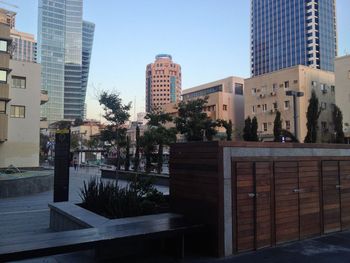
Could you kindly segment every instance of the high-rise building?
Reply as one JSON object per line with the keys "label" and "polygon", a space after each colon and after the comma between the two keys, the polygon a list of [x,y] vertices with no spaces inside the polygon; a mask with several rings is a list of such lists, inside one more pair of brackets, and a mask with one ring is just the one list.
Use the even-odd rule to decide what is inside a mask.
{"label": "high-rise building", "polygon": [[288,1],[282,0],[251,0],[251,75],[256,76],[297,65],[303,65],[327,71],[334,71],[334,59],[337,54],[337,40],[335,0],[292,0]]}
{"label": "high-rise building", "polygon": [[8,25],[11,29],[15,27],[16,13],[16,12],[11,11],[1,8],[0,9],[0,23],[2,23]]}
{"label": "high-rise building", "polygon": [[170,103],[174,103],[180,101],[181,91],[181,66],[177,64],[172,61],[172,56],[165,54],[160,54],[155,57],[155,62],[147,65],[146,72],[146,111],[151,112],[152,110],[160,108],[163,105]]}
{"label": "high-rise building", "polygon": [[10,32],[11,37],[13,42],[12,59],[21,61],[30,62],[34,62],[34,64],[37,60],[37,43],[34,37],[34,35],[27,33],[18,31],[13,28],[12,28]]}
{"label": "high-rise building", "polygon": [[[42,83],[43,89],[47,90],[50,100],[42,109],[43,116],[46,116],[50,123],[64,119],[70,120],[83,117],[84,111],[85,96],[89,65],[84,64],[83,60],[84,54],[84,25],[82,17],[83,13],[83,0],[39,0],[38,46],[38,60],[42,65]],[[92,39],[91,44],[86,46],[90,49],[88,52],[91,57]]]}

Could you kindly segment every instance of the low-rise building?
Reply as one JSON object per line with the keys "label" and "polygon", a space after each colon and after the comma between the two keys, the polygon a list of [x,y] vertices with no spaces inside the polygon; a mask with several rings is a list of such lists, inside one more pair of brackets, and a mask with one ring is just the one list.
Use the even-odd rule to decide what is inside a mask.
{"label": "low-rise building", "polygon": [[[282,128],[288,130],[295,135],[294,124],[294,106],[296,107],[297,127],[297,133],[299,141],[303,142],[308,130],[306,126],[307,120],[306,115],[312,90],[314,90],[319,101],[319,104],[322,109],[318,122],[318,138],[319,142],[332,142],[333,130],[332,113],[335,102],[335,80],[334,73],[299,65],[297,66],[250,78],[245,80],[245,119],[249,116],[252,118],[256,115],[258,122],[258,134],[262,140],[273,140],[273,134],[274,121],[277,111],[281,112],[282,124]],[[296,105],[293,105],[293,97],[285,95],[287,91],[293,91],[302,92],[304,96],[296,98]]]}
{"label": "low-rise building", "polygon": [[39,167],[39,146],[40,124],[40,111],[41,97],[40,80],[41,68],[39,64],[14,60],[10,60],[9,66],[12,70],[8,77],[8,81],[10,85],[9,94],[10,101],[7,103],[6,114],[8,117],[8,133],[7,140],[0,144],[0,167],[7,167],[11,165],[18,167]]}
{"label": "low-rise building", "polygon": [[[244,79],[239,77],[229,77],[224,79],[219,80],[184,90],[183,89],[182,96],[183,101],[193,100],[194,99],[208,97],[207,103],[204,109],[207,114],[211,119],[216,120],[220,119],[227,121],[232,121],[234,134],[237,140],[238,139],[238,135],[243,127],[244,119]],[[173,111],[177,108],[173,105],[168,105],[168,111]],[[224,132],[224,128],[220,128],[218,132]]]}
{"label": "low-rise building", "polygon": [[341,109],[343,116],[343,125],[344,133],[348,143],[350,143],[350,55],[346,55],[348,56],[339,57],[335,59],[335,85],[336,89],[335,100],[336,105]]}

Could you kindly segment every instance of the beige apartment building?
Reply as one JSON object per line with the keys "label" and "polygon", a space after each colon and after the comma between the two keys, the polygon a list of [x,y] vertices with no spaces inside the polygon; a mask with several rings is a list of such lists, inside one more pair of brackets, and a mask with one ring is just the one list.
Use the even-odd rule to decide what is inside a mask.
{"label": "beige apartment building", "polygon": [[161,106],[166,104],[179,102],[181,97],[181,66],[173,62],[171,55],[164,54],[160,54],[155,57],[155,62],[147,65],[146,72],[146,112],[150,112],[153,110],[161,108]]}
{"label": "beige apartment building", "polygon": [[17,60],[29,62],[36,62],[37,60],[37,43],[34,37],[34,35],[28,33],[17,31],[16,29],[12,28],[10,32],[10,36],[11,36],[13,42],[12,43],[13,48],[12,53],[12,59]]}
{"label": "beige apartment building", "polygon": [[335,80],[336,94],[335,101],[337,106],[341,109],[343,116],[343,128],[345,136],[350,140],[350,55],[346,55],[348,56],[339,57],[335,59]]}
{"label": "beige apartment building", "polygon": [[249,116],[252,118],[256,115],[258,122],[258,134],[261,139],[269,141],[273,139],[273,129],[276,110],[281,112],[282,124],[283,129],[288,130],[294,134],[294,108],[292,96],[286,96],[286,91],[292,91],[303,92],[304,96],[296,98],[297,131],[299,141],[303,142],[307,132],[306,124],[307,120],[306,115],[312,90],[314,89],[319,100],[319,104],[322,109],[318,124],[319,128],[318,133],[318,138],[319,142],[328,142],[332,140],[333,132],[332,115],[333,107],[335,103],[335,80],[334,73],[299,65],[293,67],[251,78],[245,80],[245,119]]}
{"label": "beige apartment building", "polygon": [[[244,79],[239,77],[227,77],[227,78],[204,84],[189,89],[183,90],[182,97],[183,101],[193,100],[194,99],[208,97],[208,101],[204,109],[207,114],[211,119],[216,120],[220,119],[228,121],[232,121],[236,139],[238,138],[239,132],[243,127],[244,119]],[[169,105],[164,109],[168,112],[174,114],[175,106]],[[225,132],[225,128],[220,128],[218,132]]]}

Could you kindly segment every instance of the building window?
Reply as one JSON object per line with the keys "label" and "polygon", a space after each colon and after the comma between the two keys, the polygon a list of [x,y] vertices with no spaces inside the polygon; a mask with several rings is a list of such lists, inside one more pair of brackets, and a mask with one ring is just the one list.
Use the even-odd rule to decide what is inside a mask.
{"label": "building window", "polygon": [[227,105],[223,105],[223,110],[226,111],[227,111]]}
{"label": "building window", "polygon": [[321,122],[321,131],[323,132],[327,132],[328,131],[327,126],[327,122]]}
{"label": "building window", "polygon": [[284,101],[284,106],[285,110],[288,110],[290,107],[290,101]]}
{"label": "building window", "polygon": [[235,94],[238,95],[243,95],[243,84],[239,83],[235,83]]}
{"label": "building window", "polygon": [[287,120],[285,121],[286,129],[286,130],[290,130],[291,126],[290,122],[291,121]]}
{"label": "building window", "polygon": [[335,86],[333,84],[331,87],[331,92],[334,93],[335,91]]}
{"label": "building window", "polygon": [[348,77],[350,80],[350,69],[348,72]]}
{"label": "building window", "polygon": [[256,88],[252,88],[252,95],[255,95],[257,91],[257,89]]}
{"label": "building window", "polygon": [[256,113],[256,109],[255,106],[252,106],[252,113],[255,114]]}
{"label": "building window", "polygon": [[0,82],[7,83],[7,71],[5,70],[0,70]]}
{"label": "building window", "polygon": [[10,117],[15,118],[25,118],[25,106],[23,106],[11,105],[10,112]]}
{"label": "building window", "polygon": [[277,83],[274,83],[272,88],[272,92],[276,92],[277,90]]}
{"label": "building window", "polygon": [[298,80],[294,80],[293,83],[296,84],[298,83]]}
{"label": "building window", "polygon": [[274,103],[273,104],[273,109],[277,110],[278,108],[278,103],[276,102]]}
{"label": "building window", "polygon": [[26,79],[25,77],[13,76],[12,77],[12,87],[14,88],[18,88],[25,89],[26,87]]}
{"label": "building window", "polygon": [[7,41],[3,40],[0,40],[0,51],[5,52],[9,51],[8,50],[8,45]]}
{"label": "building window", "polygon": [[284,84],[284,86],[286,89],[289,88],[289,81],[285,81]]}
{"label": "building window", "polygon": [[267,131],[268,124],[267,123],[263,123],[262,125],[262,129],[264,132],[268,132]]}
{"label": "building window", "polygon": [[0,113],[1,113],[5,114],[6,112],[6,102],[4,101],[0,101]]}
{"label": "building window", "polygon": [[327,108],[327,103],[325,102],[321,102],[321,109],[326,110]]}
{"label": "building window", "polygon": [[267,104],[263,104],[262,107],[262,111],[265,112],[267,111]]}

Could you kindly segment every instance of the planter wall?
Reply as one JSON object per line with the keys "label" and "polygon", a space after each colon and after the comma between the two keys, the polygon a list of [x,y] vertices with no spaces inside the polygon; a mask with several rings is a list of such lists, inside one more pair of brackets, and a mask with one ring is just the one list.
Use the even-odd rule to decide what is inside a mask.
{"label": "planter wall", "polygon": [[170,193],[172,209],[176,212],[182,213],[191,218],[205,222],[211,226],[214,242],[213,247],[216,254],[220,256],[227,256],[235,253],[263,248],[290,241],[303,239],[342,230],[350,229],[350,147],[343,145],[318,145],[296,144],[266,143],[234,143],[213,142],[203,143],[176,144],[171,147],[170,156]]}

